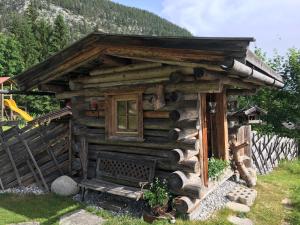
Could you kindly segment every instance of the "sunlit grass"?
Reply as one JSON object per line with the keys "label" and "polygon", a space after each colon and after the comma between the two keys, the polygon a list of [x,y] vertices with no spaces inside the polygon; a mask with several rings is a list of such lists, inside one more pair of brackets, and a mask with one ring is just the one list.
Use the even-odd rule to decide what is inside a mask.
{"label": "sunlit grass", "polygon": [[[300,225],[300,161],[282,163],[278,169],[267,175],[263,176],[259,176],[257,188],[258,194],[255,204],[251,207],[251,211],[245,216],[251,219],[255,224],[262,225],[281,225],[283,221],[287,221],[294,225]],[[61,216],[73,211],[83,208],[106,219],[106,225],[147,225],[141,218],[133,218],[129,216],[115,216],[104,210],[96,210],[73,201],[69,198],[65,198],[50,194],[38,196],[29,195],[25,196],[18,196],[10,194],[0,194],[0,225],[30,221],[37,221],[44,225],[57,224]],[[235,213],[227,209],[223,209],[213,215],[211,219],[207,221],[187,221],[178,219],[176,224],[181,225],[201,225],[230,224],[227,220],[228,215],[234,215]],[[283,198],[292,198],[293,209],[285,209],[281,202]],[[163,225],[168,223],[165,221],[158,221],[153,225]]]}

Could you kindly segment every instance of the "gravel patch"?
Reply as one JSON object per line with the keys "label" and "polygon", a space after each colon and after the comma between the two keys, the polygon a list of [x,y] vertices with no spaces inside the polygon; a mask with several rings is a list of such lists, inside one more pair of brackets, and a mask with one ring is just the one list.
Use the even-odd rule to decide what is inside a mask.
{"label": "gravel patch", "polygon": [[0,194],[11,193],[9,194],[26,195],[32,194],[35,195],[41,195],[45,193],[44,191],[37,186],[35,185],[30,185],[32,186],[23,187],[25,186],[13,188],[9,188],[5,190],[1,190],[0,193]]}
{"label": "gravel patch", "polygon": [[[140,218],[142,215],[142,213],[146,206],[146,204],[143,200],[137,201],[118,196],[117,197],[110,194],[106,193],[97,192],[89,190],[87,192],[85,196],[84,203],[93,208],[93,209],[100,210],[105,209],[110,211],[114,216],[118,216],[131,215],[131,216]],[[81,202],[81,194],[76,194],[78,195],[73,196],[73,200],[80,202]],[[106,203],[110,203],[109,208],[107,208],[108,204]]]}
{"label": "gravel patch", "polygon": [[201,201],[200,206],[201,204],[201,209],[199,215],[196,219],[201,221],[206,220],[217,210],[224,208],[229,201],[226,196],[229,192],[239,185],[235,182],[228,180],[227,180],[215,190],[209,194],[206,198]]}

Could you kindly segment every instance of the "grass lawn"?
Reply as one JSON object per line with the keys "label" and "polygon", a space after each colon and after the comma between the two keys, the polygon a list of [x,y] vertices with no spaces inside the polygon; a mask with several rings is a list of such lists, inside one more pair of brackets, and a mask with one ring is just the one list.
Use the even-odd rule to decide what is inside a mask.
{"label": "grass lawn", "polygon": [[[282,163],[280,167],[270,174],[265,176],[259,176],[258,184],[256,188],[258,192],[258,196],[256,202],[252,207],[250,213],[243,215],[253,220],[256,225],[281,225],[284,221],[288,221],[293,225],[300,225],[300,161],[294,162]],[[57,224],[60,217],[65,214],[85,207],[84,205],[75,202],[68,198],[59,197],[52,194],[37,196],[18,196],[10,194],[0,194],[0,225],[29,221],[39,221],[43,225]],[[107,219],[106,225],[139,225],[146,224],[141,219],[137,219],[127,216],[119,217],[113,216],[109,213],[105,211],[94,211],[90,208],[86,208],[90,211]],[[183,225],[200,225],[229,224],[226,220],[227,216],[234,213],[225,209],[220,211],[209,220],[205,222],[195,221],[190,222],[181,220],[178,220],[176,224]],[[290,210],[284,208],[280,201],[287,197],[292,198],[293,208]],[[154,224],[168,224],[163,222],[158,222]]]}

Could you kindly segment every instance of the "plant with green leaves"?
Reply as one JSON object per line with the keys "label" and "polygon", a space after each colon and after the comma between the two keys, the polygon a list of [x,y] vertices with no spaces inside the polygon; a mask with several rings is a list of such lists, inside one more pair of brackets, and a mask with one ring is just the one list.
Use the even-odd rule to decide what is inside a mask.
{"label": "plant with green leaves", "polygon": [[218,178],[225,169],[228,168],[229,164],[229,162],[225,160],[219,159],[212,157],[211,157],[208,162],[208,177],[213,180]]}
{"label": "plant with green leaves", "polygon": [[148,204],[151,208],[159,207],[163,207],[167,206],[170,199],[170,193],[167,186],[167,181],[165,180],[162,181],[157,178],[155,178],[154,182],[150,184],[150,188],[144,192],[144,200],[146,200]]}

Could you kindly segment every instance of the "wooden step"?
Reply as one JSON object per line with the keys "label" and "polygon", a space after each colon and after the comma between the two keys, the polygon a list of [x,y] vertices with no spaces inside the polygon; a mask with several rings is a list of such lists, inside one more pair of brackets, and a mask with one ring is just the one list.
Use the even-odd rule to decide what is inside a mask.
{"label": "wooden step", "polygon": [[128,198],[137,200],[141,198],[143,194],[143,190],[142,192],[141,189],[133,187],[126,186],[117,184],[102,180],[98,179],[92,179],[88,180],[84,180],[78,184],[80,187],[97,191],[107,193],[114,195],[121,196]]}

